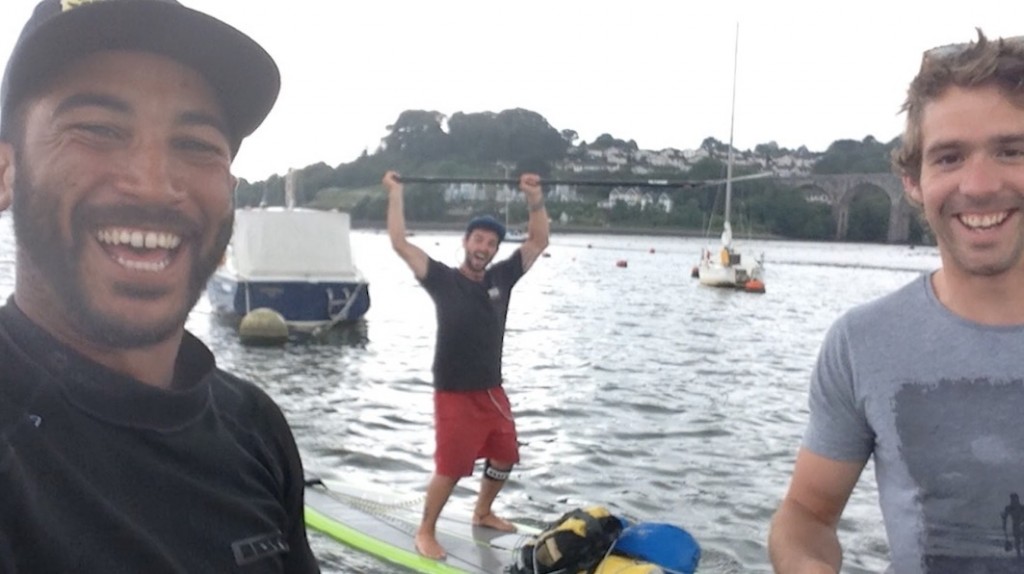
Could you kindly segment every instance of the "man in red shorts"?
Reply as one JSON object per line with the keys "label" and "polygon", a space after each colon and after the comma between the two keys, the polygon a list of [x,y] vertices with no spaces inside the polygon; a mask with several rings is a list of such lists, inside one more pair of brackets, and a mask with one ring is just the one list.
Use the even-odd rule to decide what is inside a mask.
{"label": "man in red shorts", "polygon": [[446,550],[437,542],[435,529],[438,517],[459,479],[471,475],[476,459],[485,458],[484,474],[473,518],[474,524],[505,531],[514,531],[514,526],[491,511],[492,504],[514,465],[519,460],[517,437],[509,401],[502,387],[502,348],[511,289],[548,246],[549,226],[539,175],[527,174],[520,175],[519,186],[526,197],[529,213],[528,238],[511,256],[489,267],[505,234],[505,227],[491,216],[475,217],[467,226],[463,242],[466,257],[457,270],[430,258],[422,249],[407,241],[403,204],[403,187],[395,172],[387,172],[382,182],[389,195],[388,228],[393,248],[409,266],[435,303],[438,327],[434,361],[435,471],[428,487],[423,517],[416,534],[416,550],[429,558],[444,559]]}

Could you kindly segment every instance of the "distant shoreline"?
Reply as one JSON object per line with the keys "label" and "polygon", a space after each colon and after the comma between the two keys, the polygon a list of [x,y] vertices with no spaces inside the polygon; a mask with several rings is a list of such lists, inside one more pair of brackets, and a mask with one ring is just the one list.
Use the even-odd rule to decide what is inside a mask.
{"label": "distant shoreline", "polygon": [[[551,234],[635,235],[680,237],[695,238],[702,238],[706,236],[702,231],[671,228],[582,226],[551,223]],[[460,232],[464,229],[465,223],[457,222],[421,222],[406,221],[407,230],[414,233],[421,231],[451,231]],[[362,229],[384,231],[385,227],[382,222],[364,220],[358,221],[352,220],[352,229]],[[767,234],[750,234],[748,238],[767,240],[785,240],[785,238]],[[717,232],[714,237],[718,237]]]}

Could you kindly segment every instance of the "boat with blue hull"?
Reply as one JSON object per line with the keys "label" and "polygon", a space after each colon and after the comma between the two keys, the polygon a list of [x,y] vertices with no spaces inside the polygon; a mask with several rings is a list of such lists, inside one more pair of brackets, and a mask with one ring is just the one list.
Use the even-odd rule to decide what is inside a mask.
{"label": "boat with blue hull", "polygon": [[234,232],[223,262],[207,284],[207,295],[215,311],[243,317],[254,309],[269,308],[280,314],[290,329],[301,331],[323,330],[338,324],[357,320],[366,314],[370,306],[369,286],[367,280],[353,262],[350,243],[350,221],[348,213],[304,208],[269,207],[236,210]]}

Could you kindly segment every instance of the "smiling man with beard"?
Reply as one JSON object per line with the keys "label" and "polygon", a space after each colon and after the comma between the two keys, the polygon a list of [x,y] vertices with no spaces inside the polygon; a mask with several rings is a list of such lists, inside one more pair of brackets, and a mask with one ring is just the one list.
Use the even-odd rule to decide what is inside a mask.
{"label": "smiling man with beard", "polygon": [[0,211],[12,206],[17,246],[15,292],[0,312],[0,572],[316,572],[318,568],[307,543],[303,514],[303,472],[295,442],[280,408],[256,386],[219,370],[209,349],[184,329],[185,321],[224,252],[232,231],[234,178],[229,169],[243,139],[259,127],[276,100],[280,82],[276,64],[258,44],[231,26],[169,0],[42,0],[26,24],[6,67],[0,98]]}
{"label": "smiling man with beard", "polygon": [[387,219],[390,243],[434,300],[438,323],[434,362],[435,471],[428,486],[422,521],[414,537],[417,550],[428,558],[441,559],[447,554],[436,538],[436,521],[460,478],[472,474],[476,459],[485,459],[482,483],[474,511],[473,524],[510,532],[515,526],[492,513],[492,504],[519,459],[517,436],[510,404],[502,386],[502,350],[511,291],[548,245],[549,225],[539,175],[524,172],[519,179],[519,188],[525,194],[529,215],[526,240],[511,256],[489,267],[505,234],[504,226],[491,216],[475,217],[468,223],[463,240],[465,258],[457,270],[436,261],[407,240],[404,213],[404,189],[396,172],[388,172],[382,180],[389,196]]}

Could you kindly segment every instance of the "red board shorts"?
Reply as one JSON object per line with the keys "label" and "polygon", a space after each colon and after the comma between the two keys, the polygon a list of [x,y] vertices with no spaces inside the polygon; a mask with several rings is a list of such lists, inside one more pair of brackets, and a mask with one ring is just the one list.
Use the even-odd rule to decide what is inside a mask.
{"label": "red board shorts", "polygon": [[517,435],[508,398],[501,386],[485,390],[467,391],[434,391],[434,408],[436,448],[434,457],[437,474],[453,478],[471,476],[477,459],[486,458],[496,462],[516,464],[519,460]]}

